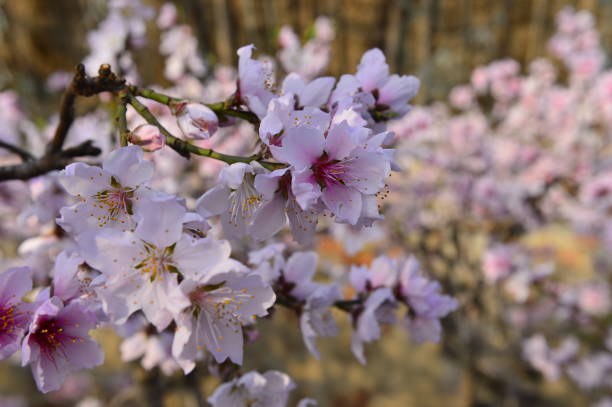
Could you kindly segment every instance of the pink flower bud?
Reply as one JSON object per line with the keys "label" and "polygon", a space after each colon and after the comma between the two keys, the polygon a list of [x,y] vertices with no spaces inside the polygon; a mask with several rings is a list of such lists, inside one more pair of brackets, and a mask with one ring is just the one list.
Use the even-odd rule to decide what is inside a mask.
{"label": "pink flower bud", "polygon": [[473,106],[475,100],[475,96],[474,91],[471,86],[467,85],[460,85],[462,86],[457,86],[452,89],[449,96],[450,103],[455,107],[459,109],[464,110],[468,109]]}
{"label": "pink flower bud", "polygon": [[165,139],[158,127],[148,124],[142,124],[135,128],[130,134],[129,139],[130,143],[141,146],[145,152],[153,152],[162,148],[165,144]]}
{"label": "pink flower bud", "polygon": [[178,124],[184,136],[189,138],[198,139],[209,139],[216,131],[219,125],[217,116],[211,109],[204,105],[197,103],[187,103],[176,108],[176,113]]}
{"label": "pink flower bud", "polygon": [[176,23],[177,15],[177,11],[176,6],[172,3],[168,2],[163,4],[160,8],[157,20],[157,24],[159,28],[164,30],[169,29],[172,25]]}

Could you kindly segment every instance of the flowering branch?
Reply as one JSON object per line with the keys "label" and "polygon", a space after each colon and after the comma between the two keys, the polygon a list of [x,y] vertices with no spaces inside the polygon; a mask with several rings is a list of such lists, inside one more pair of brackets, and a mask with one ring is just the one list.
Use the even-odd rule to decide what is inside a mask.
{"label": "flowering branch", "polygon": [[[242,119],[258,127],[260,122],[259,118],[254,113],[243,110],[230,108],[233,104],[234,100],[230,98],[227,101],[207,104],[203,104],[211,109],[223,121],[228,121],[226,116],[230,116]],[[177,105],[185,102],[183,99],[175,98],[169,96],[149,89],[141,89],[134,86],[130,86],[130,89],[133,94],[149,99],[168,106],[172,108]]]}
{"label": "flowering branch", "polygon": [[[128,103],[150,124],[158,127],[165,139],[166,144],[182,156],[188,158],[192,154],[213,158],[230,164],[239,163],[249,163],[257,159],[257,156],[242,157],[229,155],[216,152],[214,150],[200,147],[176,137],[171,134],[139,100],[135,96],[133,93],[129,92],[127,95]],[[284,164],[262,161],[259,163],[265,168],[272,170],[284,167]],[[150,95],[154,93],[159,100],[167,100],[168,103],[172,103],[173,98],[150,91],[146,93]]]}
{"label": "flowering branch", "polygon": [[[76,73],[62,98],[60,110],[60,121],[51,140],[47,146],[44,155],[38,159],[28,152],[18,147],[1,141],[0,148],[4,148],[20,156],[24,162],[20,164],[0,167],[0,181],[15,179],[27,180],[53,170],[64,169],[75,157],[99,155],[101,151],[89,141],[65,150],[61,150],[75,117],[74,107],[77,96],[91,96],[104,92],[118,93],[119,99],[115,119],[119,133],[120,146],[127,146],[129,134],[127,125],[126,112],[128,103],[150,124],[157,126],[165,139],[166,144],[185,158],[189,158],[190,154],[194,154],[220,160],[229,164],[238,163],[249,163],[260,158],[256,155],[241,157],[219,153],[211,149],[202,148],[173,136],[135,96],[141,96],[172,107],[185,101],[159,93],[149,89],[140,89],[134,85],[127,86],[124,79],[119,79],[108,64],[101,65],[97,77],[90,77],[86,74],[84,65],[80,64],[75,67]],[[231,101],[206,104],[223,121],[227,121],[227,116],[237,117],[259,126],[259,118],[251,112],[231,108]],[[284,167],[284,164],[264,161],[259,161],[263,167],[272,170]]]}

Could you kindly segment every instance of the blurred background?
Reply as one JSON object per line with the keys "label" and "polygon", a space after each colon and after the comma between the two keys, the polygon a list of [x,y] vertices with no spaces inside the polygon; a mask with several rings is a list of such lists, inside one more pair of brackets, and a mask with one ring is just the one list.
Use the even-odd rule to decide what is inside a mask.
{"label": "blurred background", "polygon": [[[390,328],[372,349],[367,367],[361,366],[349,352],[350,330],[346,321],[338,338],[320,340],[322,360],[318,362],[305,351],[294,314],[280,308],[273,317],[262,321],[259,341],[245,348],[246,369],[278,369],[287,372],[299,383],[292,400],[307,396],[318,400],[320,406],[571,406],[587,405],[583,394],[565,381],[546,381],[533,369],[520,365],[520,342],[492,323],[511,324],[499,321],[505,304],[496,290],[487,290],[471,276],[484,248],[488,231],[475,230],[468,225],[455,228],[424,228],[417,234],[404,233],[387,244],[367,245],[357,252],[347,250],[341,236],[321,238],[318,248],[324,267],[334,268],[349,264],[367,264],[382,247],[387,251],[410,249],[426,257],[426,266],[442,276],[451,271],[460,278],[445,286],[465,287],[482,295],[468,304],[487,304],[485,316],[477,306],[464,309],[462,316],[446,321],[445,330],[450,338],[442,345],[412,345],[401,328]],[[300,36],[307,39],[317,16],[331,17],[336,33],[332,45],[332,58],[325,74],[353,73],[364,51],[377,46],[385,52],[392,72],[416,75],[423,83],[414,105],[446,99],[452,87],[469,81],[474,68],[503,57],[512,57],[524,66],[537,57],[549,56],[547,42],[555,30],[555,16],[565,5],[592,12],[600,32],[601,45],[609,56],[612,46],[612,0],[176,0],[180,23],[190,24],[207,64],[236,65],[236,48],[253,42],[262,54],[276,55],[280,27],[289,23]],[[48,91],[48,76],[59,71],[69,71],[88,54],[86,34],[107,16],[105,0],[0,0],[0,90],[14,89],[31,117],[46,117],[56,111],[60,93]],[[69,406],[89,395],[112,405],[145,405],[144,398],[130,394],[111,394],[134,378],[143,377],[167,388],[165,399],[168,406],[197,406],[184,382],[172,377],[152,377],[138,365],[120,362],[118,337],[109,331],[102,330],[95,335],[104,345],[107,360],[104,366],[72,376],[61,391],[43,398],[35,389],[29,370],[0,365],[0,407],[11,406],[11,397],[28,406]],[[577,276],[594,274],[591,254],[600,244],[553,225],[528,236],[531,249],[552,250],[561,270],[569,270]],[[152,20],[148,26],[147,44],[132,52],[144,84],[170,84],[163,74],[164,60],[159,57],[159,29]],[[458,256],[457,235],[465,245],[465,258],[449,265],[447,251]],[[209,396],[219,381],[206,377],[201,391]],[[156,9],[166,1],[143,0]],[[486,326],[477,334],[473,333],[480,321]]]}
{"label": "blurred background", "polygon": [[[272,55],[277,48],[277,36],[281,25],[290,25],[305,37],[317,16],[327,16],[333,19],[336,31],[328,73],[334,75],[353,71],[364,51],[377,46],[384,51],[393,72],[408,73],[418,76],[423,84],[418,96],[420,102],[443,99],[452,86],[466,81],[475,67],[506,56],[512,57],[523,64],[547,53],[546,41],[555,30],[555,16],[562,7],[569,5],[592,12],[600,29],[602,45],[607,50],[612,49],[612,24],[603,23],[612,21],[612,2],[608,0],[307,0],[175,0],[183,21],[193,27],[202,53],[211,63],[234,64],[237,59],[235,49],[253,42],[261,52]],[[0,8],[0,87],[12,87],[33,97],[42,96],[46,77],[55,71],[68,71],[87,54],[86,33],[106,16],[105,0],[53,0],[53,7],[46,0],[1,0]],[[163,60],[157,57],[157,36],[152,33],[149,45],[137,53],[137,64],[148,82],[163,83]],[[147,0],[147,4],[160,6],[163,0]],[[150,30],[156,28],[152,21]]]}

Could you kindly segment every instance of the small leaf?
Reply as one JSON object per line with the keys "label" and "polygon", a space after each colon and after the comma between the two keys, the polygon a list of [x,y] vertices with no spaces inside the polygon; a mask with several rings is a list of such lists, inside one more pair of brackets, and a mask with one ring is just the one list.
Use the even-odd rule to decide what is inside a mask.
{"label": "small leaf", "polygon": [[133,209],[133,204],[131,200],[127,199],[125,200],[126,210],[127,214],[132,215],[134,214]]}
{"label": "small leaf", "polygon": [[172,265],[166,265],[166,269],[171,273],[174,273],[179,275],[181,274],[177,267],[176,267]]}
{"label": "small leaf", "polygon": [[208,292],[213,291],[222,287],[226,284],[226,281],[222,281],[222,282],[216,284],[212,284],[206,285],[201,287],[201,289]]}
{"label": "small leaf", "polygon": [[111,176],[111,186],[114,188],[121,188],[121,185],[114,176]]}

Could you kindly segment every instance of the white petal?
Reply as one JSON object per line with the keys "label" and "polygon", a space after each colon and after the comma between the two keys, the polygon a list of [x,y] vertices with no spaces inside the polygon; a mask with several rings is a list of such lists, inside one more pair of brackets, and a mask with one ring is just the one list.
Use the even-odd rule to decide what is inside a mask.
{"label": "white petal", "polygon": [[327,103],[334,85],[335,83],[335,78],[331,77],[319,77],[308,84],[303,91],[299,94],[300,98],[300,105],[305,106],[320,107]]}
{"label": "white petal", "polygon": [[285,226],[287,219],[285,211],[286,207],[286,202],[279,193],[273,199],[263,204],[257,211],[254,217],[253,222],[249,230],[251,235],[258,240],[265,240],[273,236]]}
{"label": "white petal", "polygon": [[139,212],[142,218],[137,227],[135,233],[143,240],[153,244],[161,249],[169,246],[175,243],[180,239],[183,229],[182,221],[186,212],[185,208],[174,196],[164,199],[156,199],[141,203],[139,207]]}
{"label": "white petal", "polygon": [[138,146],[132,145],[133,146],[122,147],[111,152],[103,162],[103,169],[116,177],[122,186],[127,187],[134,187],[150,181],[154,170],[154,166],[152,162],[144,160],[142,148]]}

